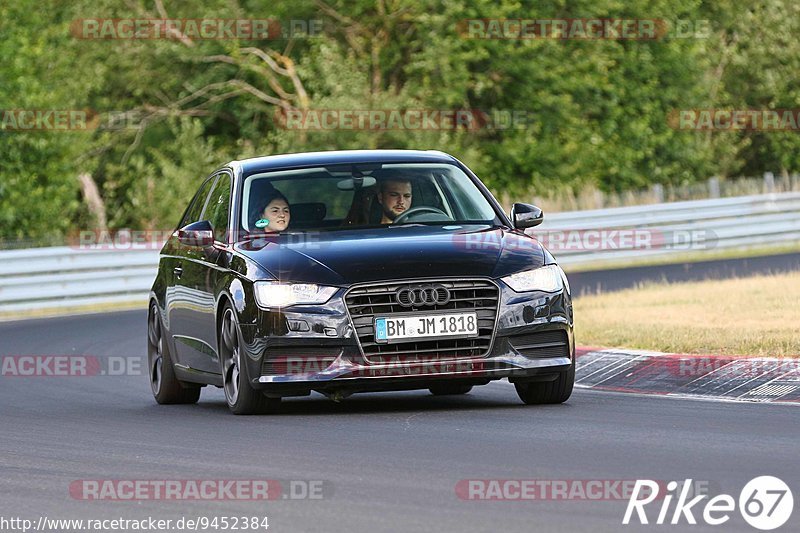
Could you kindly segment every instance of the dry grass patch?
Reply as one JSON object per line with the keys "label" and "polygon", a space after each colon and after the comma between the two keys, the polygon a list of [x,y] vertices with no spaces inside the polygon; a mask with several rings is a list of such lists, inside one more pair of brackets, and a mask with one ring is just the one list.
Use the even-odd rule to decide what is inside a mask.
{"label": "dry grass patch", "polygon": [[646,284],[635,289],[575,298],[576,339],[579,345],[643,349],[681,353],[775,356],[800,356],[800,271],[790,274],[675,284]]}

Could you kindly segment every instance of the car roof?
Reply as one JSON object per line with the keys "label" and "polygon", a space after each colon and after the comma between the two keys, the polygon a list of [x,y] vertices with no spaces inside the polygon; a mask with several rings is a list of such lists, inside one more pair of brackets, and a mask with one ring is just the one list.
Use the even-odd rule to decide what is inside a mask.
{"label": "car roof", "polygon": [[233,161],[228,165],[234,168],[239,167],[244,174],[279,169],[346,164],[386,162],[399,163],[453,163],[457,161],[453,156],[440,151],[406,150],[343,150],[337,151],[309,152],[266,156]]}

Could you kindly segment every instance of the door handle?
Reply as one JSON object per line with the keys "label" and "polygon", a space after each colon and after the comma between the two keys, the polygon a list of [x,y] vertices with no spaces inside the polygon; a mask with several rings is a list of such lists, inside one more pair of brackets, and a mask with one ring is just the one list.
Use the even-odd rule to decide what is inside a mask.
{"label": "door handle", "polygon": [[176,266],[173,270],[174,275],[178,278],[180,278],[183,272],[183,270],[181,266]]}

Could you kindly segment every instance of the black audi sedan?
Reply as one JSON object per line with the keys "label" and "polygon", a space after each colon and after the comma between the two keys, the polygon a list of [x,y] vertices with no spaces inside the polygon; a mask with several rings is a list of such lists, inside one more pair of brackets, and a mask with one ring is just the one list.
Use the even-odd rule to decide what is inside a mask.
{"label": "black audi sedan", "polygon": [[233,414],[276,413],[283,397],[303,396],[315,391],[337,400],[359,392],[428,389],[435,395],[462,394],[493,380],[509,379],[525,404],[560,403],[570,398],[575,374],[572,303],[567,278],[550,253],[524,230],[543,222],[540,208],[516,202],[507,216],[489,191],[465,165],[449,154],[435,151],[374,150],[307,153],[270,156],[230,162],[207,177],[183,214],[177,229],[161,250],[159,268],[150,295],[148,323],[148,363],[152,391],[158,404],[195,403],[205,385],[221,386]]}

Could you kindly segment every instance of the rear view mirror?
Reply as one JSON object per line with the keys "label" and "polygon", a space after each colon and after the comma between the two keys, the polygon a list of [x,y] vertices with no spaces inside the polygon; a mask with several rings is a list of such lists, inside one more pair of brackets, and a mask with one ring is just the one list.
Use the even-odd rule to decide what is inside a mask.
{"label": "rear view mirror", "polygon": [[359,190],[357,189],[372,187],[377,183],[376,178],[368,176],[362,177],[354,177],[342,180],[337,183],[337,188],[342,191]]}
{"label": "rear view mirror", "polygon": [[188,225],[182,228],[177,231],[177,237],[180,243],[189,246],[198,246],[202,247],[211,246],[214,240],[213,233],[213,229],[209,221],[203,220]]}
{"label": "rear view mirror", "polygon": [[541,209],[533,205],[521,203],[515,203],[512,207],[510,217],[515,228],[518,229],[523,229],[536,226],[542,223],[543,219],[543,213]]}

